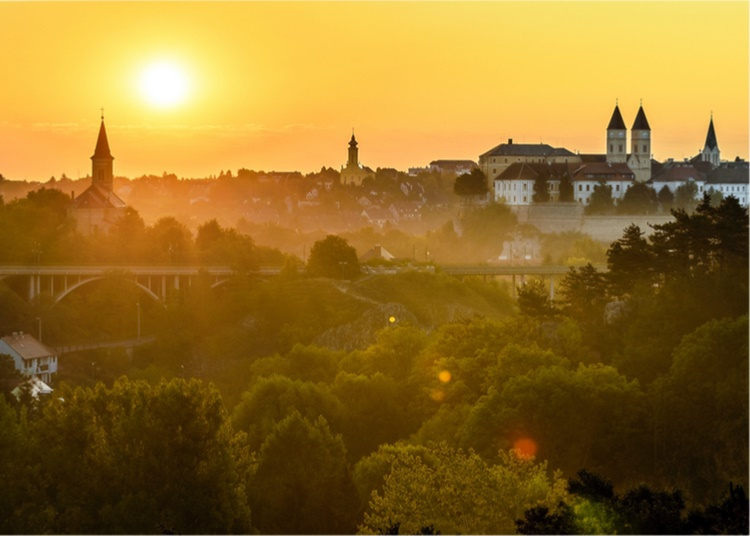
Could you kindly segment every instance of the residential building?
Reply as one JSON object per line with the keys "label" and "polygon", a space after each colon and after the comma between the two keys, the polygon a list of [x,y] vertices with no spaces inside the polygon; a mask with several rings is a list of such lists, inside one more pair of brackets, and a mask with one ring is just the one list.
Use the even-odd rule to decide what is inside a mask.
{"label": "residential building", "polygon": [[708,175],[705,182],[706,191],[710,193],[719,192],[725,197],[732,196],[736,198],[743,207],[748,207],[749,195],[750,169],[747,161],[738,159],[733,162],[722,162],[719,167],[712,170]]}
{"label": "residential building", "polygon": [[564,179],[572,182],[572,171],[574,164],[553,164],[520,162],[512,164],[498,177],[494,181],[494,198],[496,202],[502,202],[508,205],[514,206],[531,205],[534,201],[535,184],[539,181],[543,181],[550,195],[550,202],[559,202],[560,184]]}
{"label": "residential building", "polygon": [[627,190],[633,183],[636,176],[626,163],[589,162],[583,164],[572,172],[575,202],[588,206],[595,187],[602,183],[611,187],[613,200],[619,200],[623,198]]}
{"label": "residential building", "polygon": [[0,354],[10,355],[13,359],[15,367],[23,376],[37,378],[46,384],[51,383],[53,374],[57,373],[58,359],[54,351],[30,335],[21,332],[17,332],[0,339]]}
{"label": "residential building", "polygon": [[658,193],[666,187],[674,194],[680,187],[690,182],[696,183],[696,199],[699,199],[704,193],[707,175],[711,168],[710,164],[706,166],[707,163],[694,159],[681,162],[669,160],[662,165],[660,169],[647,183]]}
{"label": "residential building", "polygon": [[490,184],[514,163],[541,163],[545,164],[572,163],[580,162],[579,156],[564,148],[555,148],[545,144],[514,144],[512,137],[508,142],[499,145],[479,156],[479,166],[487,178]]}
{"label": "residential building", "polygon": [[476,168],[477,164],[471,160],[436,160],[429,163],[429,171],[436,171],[442,174],[453,173],[456,175],[461,175],[471,173],[472,169]]}

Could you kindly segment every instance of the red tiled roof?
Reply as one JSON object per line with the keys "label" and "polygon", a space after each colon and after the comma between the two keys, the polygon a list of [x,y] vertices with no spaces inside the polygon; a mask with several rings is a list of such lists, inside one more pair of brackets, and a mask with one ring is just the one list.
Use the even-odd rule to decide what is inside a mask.
{"label": "red tiled roof", "polygon": [[121,199],[113,192],[102,186],[97,184],[93,184],[72,201],[70,208],[79,209],[123,208],[127,206],[125,202]]}
{"label": "red tiled roof", "polygon": [[1,338],[5,343],[16,352],[25,360],[46,357],[55,355],[54,351],[49,348],[28,334],[21,333],[12,335]]}

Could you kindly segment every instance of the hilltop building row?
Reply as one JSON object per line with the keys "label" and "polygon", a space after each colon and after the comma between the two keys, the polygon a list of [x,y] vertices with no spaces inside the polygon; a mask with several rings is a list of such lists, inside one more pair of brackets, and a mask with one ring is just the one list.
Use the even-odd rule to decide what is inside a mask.
{"label": "hilltop building row", "polygon": [[479,166],[487,176],[496,201],[516,206],[531,205],[534,201],[534,184],[541,179],[546,182],[551,201],[555,202],[560,200],[560,184],[568,180],[573,186],[574,201],[584,205],[589,203],[595,186],[603,183],[611,188],[613,198],[619,201],[634,182],[647,183],[657,192],[666,187],[673,193],[683,184],[693,181],[699,198],[705,193],[719,192],[724,196],[733,195],[744,206],[748,206],[748,163],[744,161],[722,162],[712,116],[703,149],[694,157],[681,162],[669,159],[665,162],[658,162],[652,158],[652,131],[641,104],[630,132],[630,153],[627,152],[627,129],[618,105],[616,105],[606,130],[606,154],[576,154],[564,148],[555,148],[545,144],[513,144],[512,139],[480,155]]}
{"label": "hilltop building row", "polygon": [[[691,182],[695,184],[697,197],[701,198],[704,192],[736,197],[742,206],[748,206],[748,164],[745,160],[722,161],[712,116],[710,120],[703,149],[695,157],[682,161],[668,160],[660,163],[652,158],[652,130],[641,104],[631,128],[628,153],[628,130],[617,103],[606,129],[606,152],[599,154],[580,154],[545,144],[517,144],[511,139],[480,155],[477,163],[470,160],[434,160],[427,168],[413,168],[408,171],[412,176],[424,171],[461,175],[479,167],[487,177],[490,194],[494,200],[512,206],[526,206],[534,203],[535,186],[541,181],[546,185],[551,203],[560,202],[561,186],[566,181],[573,189],[573,201],[583,206],[589,205],[595,187],[603,183],[611,188],[613,200],[622,199],[630,186],[637,182],[649,184],[657,193],[666,187],[674,194],[681,185]],[[114,191],[113,160],[102,115],[96,146],[92,160],[92,184],[76,198],[72,199],[68,211],[75,220],[79,231],[85,234],[106,230],[125,213],[127,205]],[[369,178],[374,178],[377,172],[360,163],[358,142],[353,132],[348,145],[348,158],[338,174],[342,185],[361,185]],[[373,216],[379,207],[368,206],[363,216],[369,221],[392,220],[391,216],[386,217]],[[314,205],[316,195],[311,190],[302,204]],[[418,209],[409,207],[408,220],[418,218]],[[325,189],[331,189],[333,178],[325,185]]]}

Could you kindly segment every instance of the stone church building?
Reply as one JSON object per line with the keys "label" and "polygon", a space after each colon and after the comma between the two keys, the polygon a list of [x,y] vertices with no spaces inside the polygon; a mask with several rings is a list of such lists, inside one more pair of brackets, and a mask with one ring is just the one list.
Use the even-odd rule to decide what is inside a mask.
{"label": "stone church building", "polygon": [[76,230],[85,235],[107,232],[114,222],[123,216],[127,207],[126,203],[115,194],[114,189],[113,162],[114,158],[111,154],[104,122],[104,118],[102,115],[99,133],[94,154],[91,158],[92,162],[92,183],[86,190],[73,200],[68,208],[68,216],[76,220]]}

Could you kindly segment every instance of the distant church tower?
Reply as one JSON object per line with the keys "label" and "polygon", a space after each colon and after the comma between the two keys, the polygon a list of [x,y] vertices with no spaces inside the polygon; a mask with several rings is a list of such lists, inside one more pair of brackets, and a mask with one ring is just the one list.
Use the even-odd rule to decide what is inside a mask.
{"label": "distant church tower", "polygon": [[100,128],[94,154],[91,158],[92,162],[92,183],[82,194],[72,200],[67,210],[69,216],[75,220],[77,231],[85,235],[89,235],[107,232],[113,224],[125,214],[128,205],[114,193],[113,166],[113,158],[110,151],[103,116],[102,115]]}
{"label": "distant church tower", "polygon": [[712,115],[711,117],[704,147],[701,153],[701,160],[709,162],[717,168],[720,164],[720,153],[714,128]]}
{"label": "distant church tower", "polygon": [[359,163],[358,156],[358,145],[353,132],[351,139],[349,143],[347,167],[358,167]]}
{"label": "distant church tower", "polygon": [[103,115],[102,114],[100,129],[94,154],[91,158],[92,162],[92,184],[100,186],[110,191],[114,189],[113,170],[113,162],[114,158],[111,154],[108,143]]}
{"label": "distant church tower", "polygon": [[644,111],[641,104],[631,130],[631,153],[628,164],[635,175],[635,179],[640,182],[647,182],[651,177],[651,130]]}
{"label": "distant church tower", "polygon": [[625,163],[627,160],[626,132],[627,130],[617,103],[607,129],[607,163]]}
{"label": "distant church tower", "polygon": [[353,132],[350,142],[349,140],[348,156],[348,160],[345,166],[342,166],[341,173],[341,184],[351,184],[360,185],[365,177],[374,176],[373,171],[369,168],[361,166],[358,159],[358,144]]}

